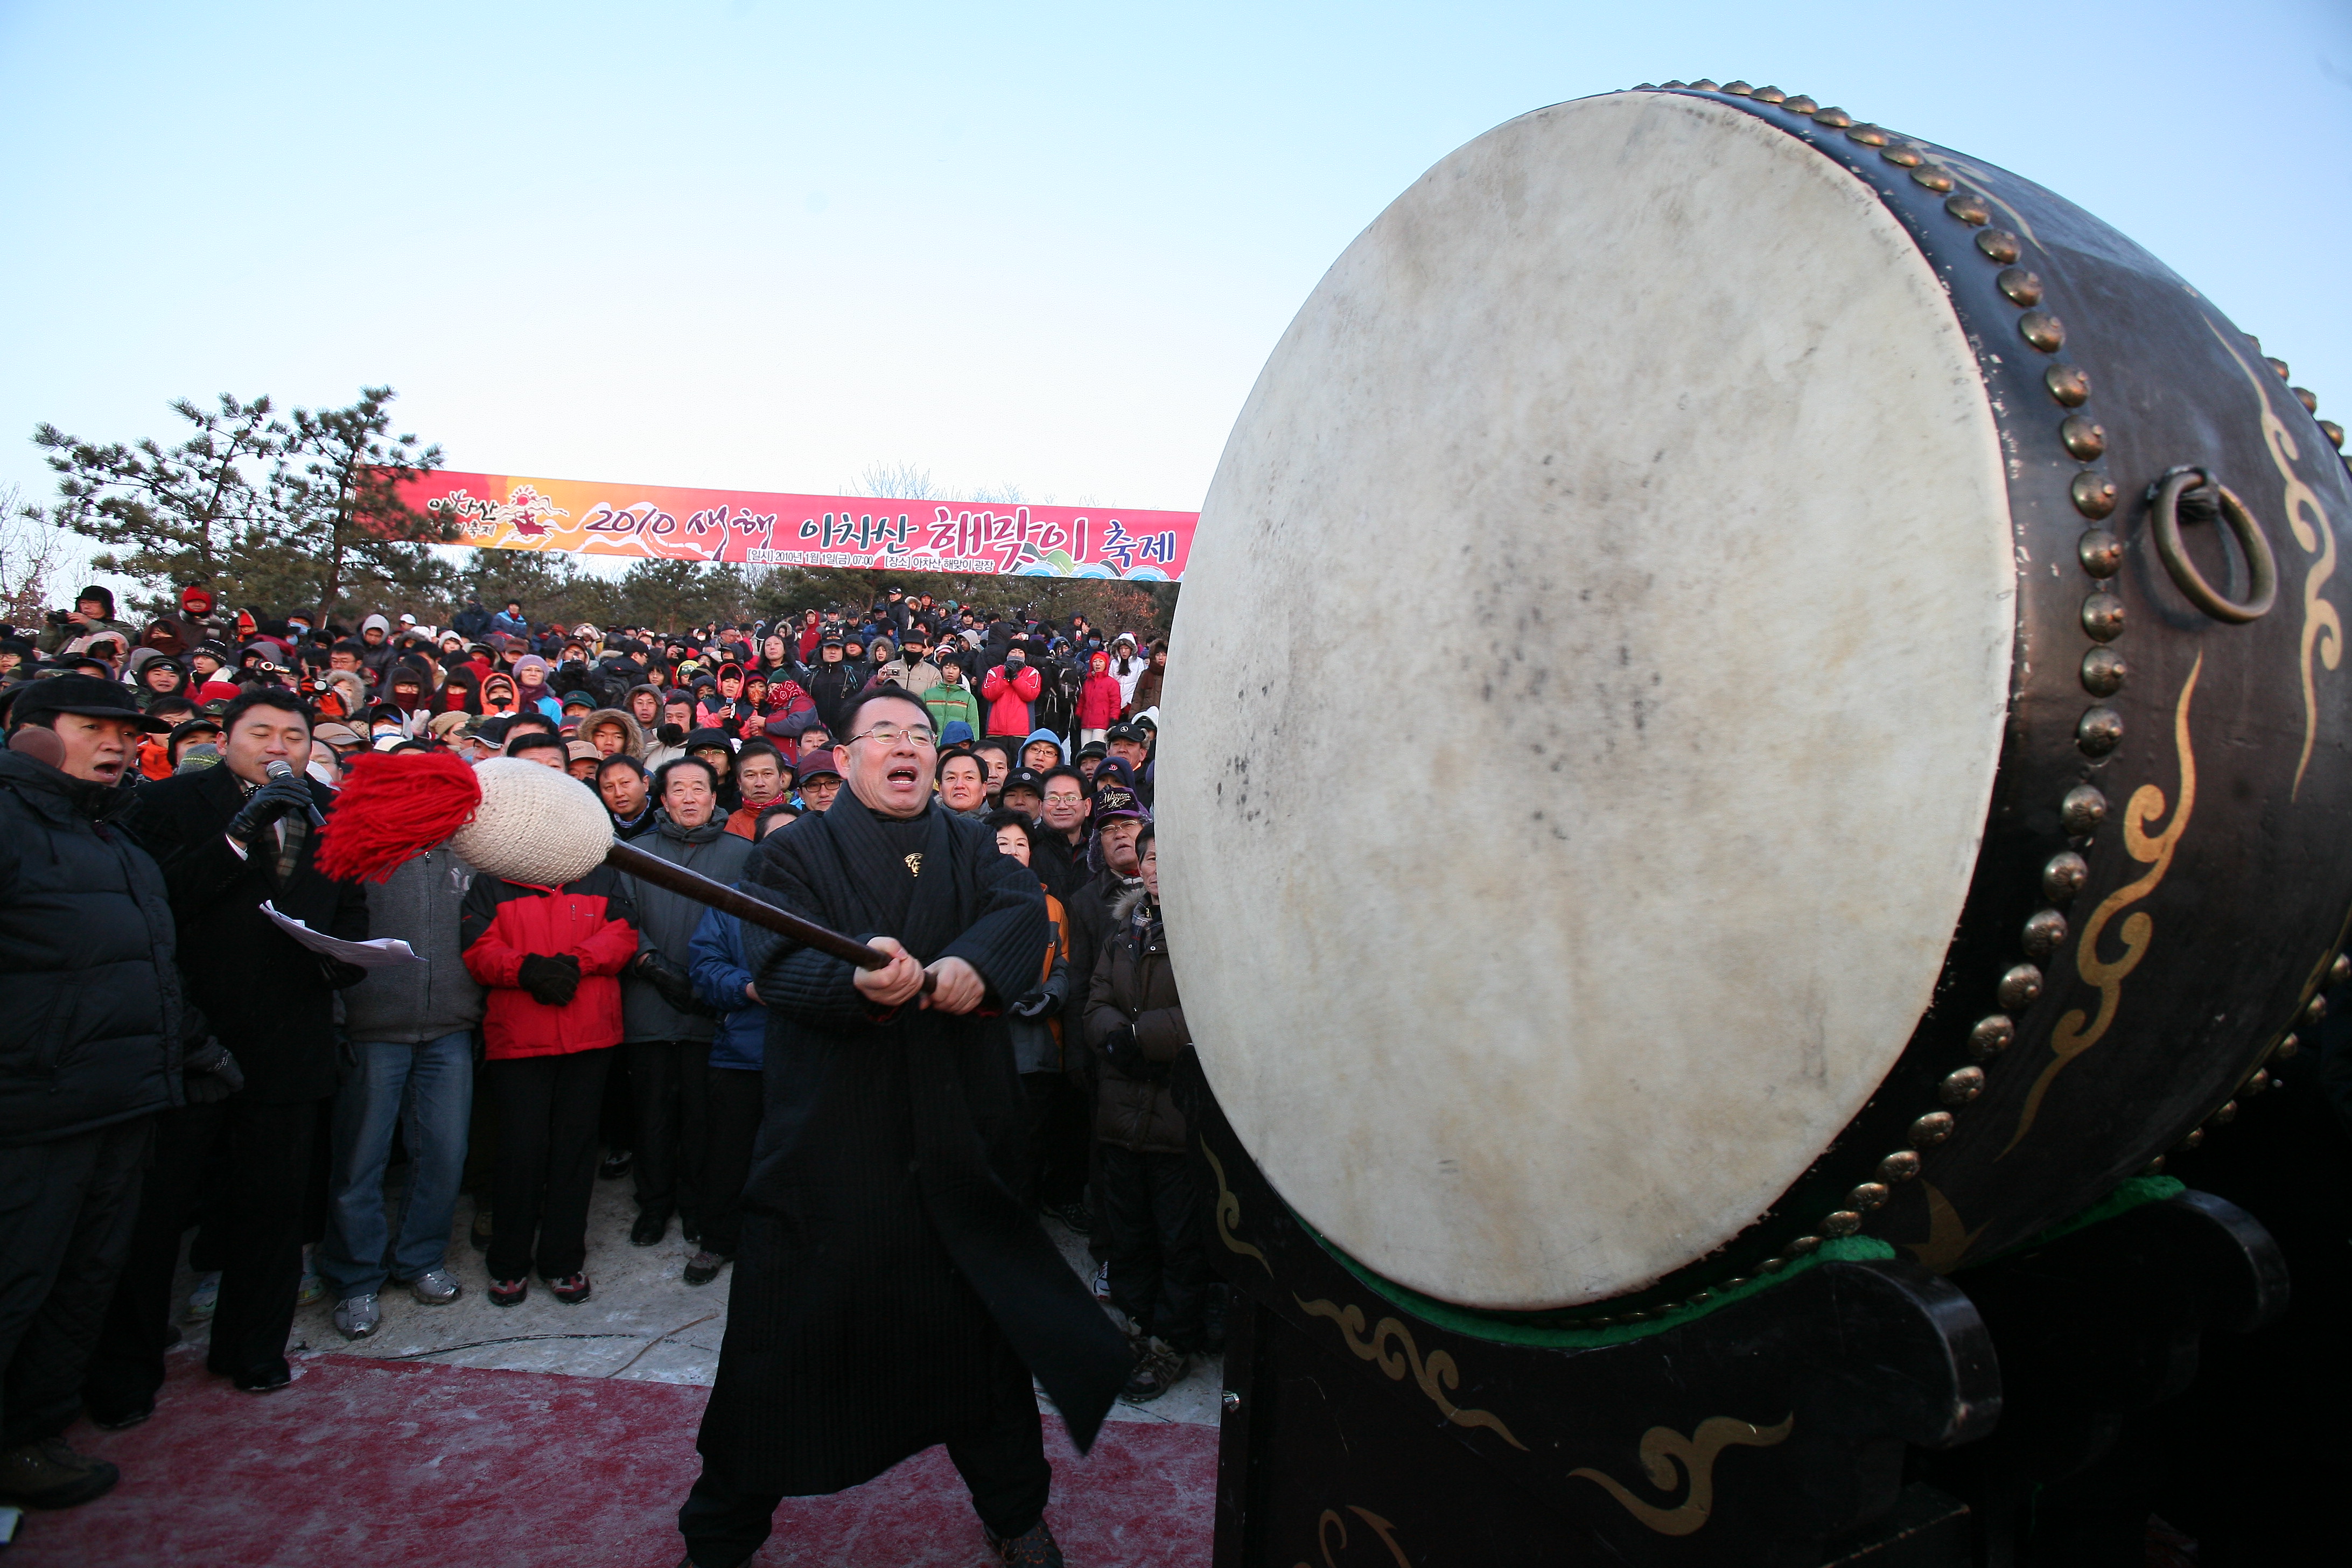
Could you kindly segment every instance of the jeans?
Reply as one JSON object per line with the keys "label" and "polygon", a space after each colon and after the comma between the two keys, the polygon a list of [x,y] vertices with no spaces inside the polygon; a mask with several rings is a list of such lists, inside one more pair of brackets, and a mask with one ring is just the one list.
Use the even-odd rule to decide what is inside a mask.
{"label": "jeans", "polygon": [[[327,1238],[315,1258],[318,1271],[341,1299],[378,1292],[389,1278],[405,1281],[443,1267],[465,1162],[473,1094],[472,1034],[463,1029],[421,1044],[359,1042],[357,1068],[339,1090],[333,1109]],[[383,1179],[395,1126],[402,1131],[411,1164],[404,1213],[395,1227],[387,1213]]]}

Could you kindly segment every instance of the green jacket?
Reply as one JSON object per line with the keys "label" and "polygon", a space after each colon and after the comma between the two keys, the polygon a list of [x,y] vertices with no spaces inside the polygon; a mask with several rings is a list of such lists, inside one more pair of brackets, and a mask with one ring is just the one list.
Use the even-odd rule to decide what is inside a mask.
{"label": "green jacket", "polygon": [[922,692],[922,700],[931,714],[934,728],[942,734],[950,722],[961,720],[970,726],[976,739],[981,730],[981,709],[976,693],[968,683],[951,686],[942,682]]}

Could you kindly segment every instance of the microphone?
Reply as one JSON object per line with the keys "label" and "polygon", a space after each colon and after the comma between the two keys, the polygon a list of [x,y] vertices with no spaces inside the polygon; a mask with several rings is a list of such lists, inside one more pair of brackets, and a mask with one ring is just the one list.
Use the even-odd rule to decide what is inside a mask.
{"label": "microphone", "polygon": [[[268,762],[265,772],[273,783],[294,779],[298,776],[289,763],[281,759]],[[305,789],[305,805],[311,826],[315,828],[324,827],[326,818],[310,797]]]}

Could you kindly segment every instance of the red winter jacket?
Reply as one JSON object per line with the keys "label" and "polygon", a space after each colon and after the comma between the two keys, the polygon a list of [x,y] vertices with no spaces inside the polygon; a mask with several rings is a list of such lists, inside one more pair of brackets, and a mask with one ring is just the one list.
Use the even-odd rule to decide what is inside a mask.
{"label": "red winter jacket", "polygon": [[1123,695],[1118,679],[1106,671],[1089,675],[1083,683],[1076,705],[1076,725],[1083,730],[1106,730],[1118,720]]}
{"label": "red winter jacket", "polygon": [[[483,1026],[489,1060],[571,1053],[617,1046],[624,1036],[619,973],[637,952],[636,912],[618,872],[601,865],[581,879],[560,888],[521,884],[478,872],[468,889],[459,926],[465,965],[478,983],[489,989]],[[561,1008],[541,1004],[520,985],[518,971],[525,956],[576,955],[583,976],[572,1000]]]}
{"label": "red winter jacket", "polygon": [[1033,705],[1042,690],[1042,677],[1037,668],[1024,664],[1017,675],[1008,676],[1006,666],[991,668],[984,679],[980,692],[986,705],[985,733],[989,736],[1025,737],[1034,730]]}

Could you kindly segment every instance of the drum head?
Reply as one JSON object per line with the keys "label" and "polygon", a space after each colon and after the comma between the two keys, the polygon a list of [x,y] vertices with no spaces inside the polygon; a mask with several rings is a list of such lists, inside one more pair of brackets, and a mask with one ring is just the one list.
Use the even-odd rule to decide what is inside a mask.
{"label": "drum head", "polygon": [[2015,602],[2013,545],[1994,424],[1971,352],[1933,270],[1873,194],[1800,141],[1722,104],[1644,93],[1576,101],[1503,124],[1433,168],[1347,249],[1281,339],[1237,422],[1205,503],[1173,638],[1158,786],[1169,925],[1192,1036],[1223,1111],[1282,1196],[1336,1245],[1383,1276],[1444,1300],[1501,1310],[1573,1305],[1636,1290],[1719,1247],[1766,1211],[1861,1110],[1925,1012],[1968,889],[2001,745]]}

